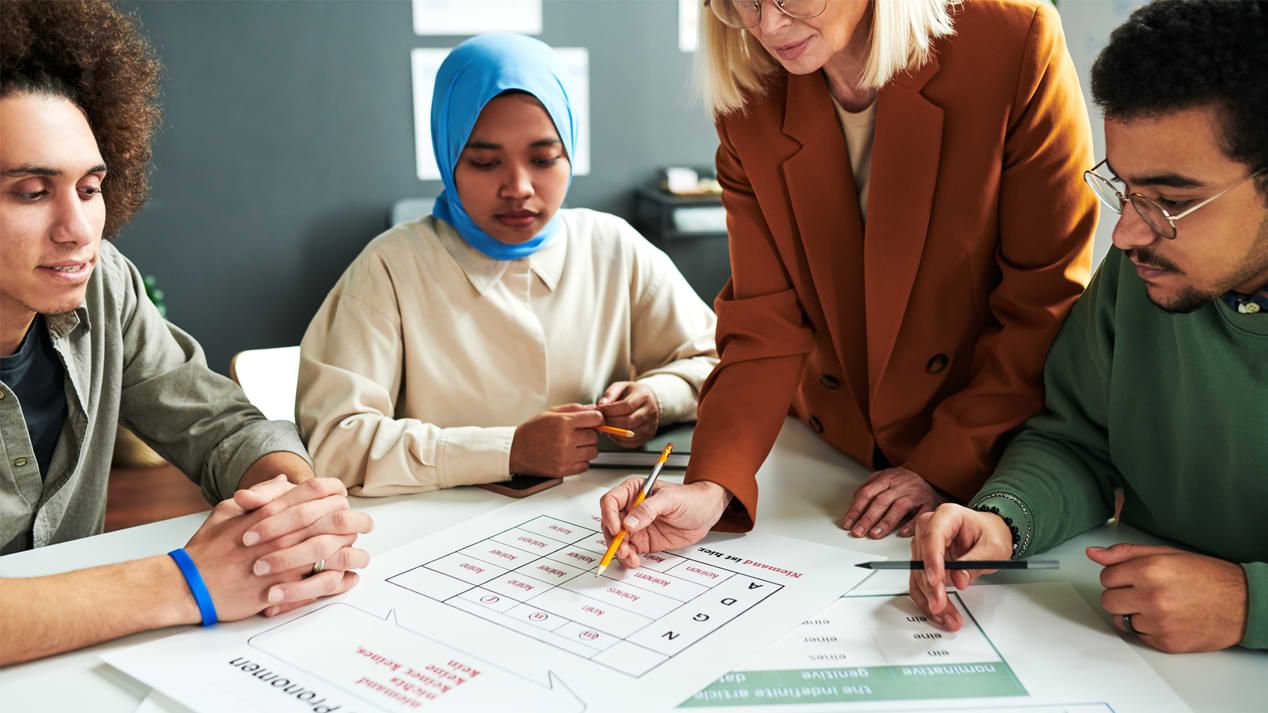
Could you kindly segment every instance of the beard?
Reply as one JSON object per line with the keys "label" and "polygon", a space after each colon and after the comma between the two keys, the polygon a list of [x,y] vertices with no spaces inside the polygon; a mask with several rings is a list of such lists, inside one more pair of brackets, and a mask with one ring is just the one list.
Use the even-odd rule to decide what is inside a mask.
{"label": "beard", "polygon": [[[1186,286],[1173,296],[1163,297],[1155,295],[1150,286],[1146,284],[1146,294],[1153,304],[1166,312],[1177,314],[1192,312],[1210,301],[1223,292],[1211,294],[1192,286]],[[1127,257],[1133,261],[1149,267],[1160,269],[1176,274],[1184,274],[1178,266],[1149,248],[1135,248],[1127,252]]]}
{"label": "beard", "polygon": [[1193,287],[1185,287],[1175,296],[1164,298],[1155,297],[1146,287],[1146,294],[1154,305],[1166,312],[1173,314],[1184,314],[1192,312],[1216,299],[1222,293],[1210,294]]}
{"label": "beard", "polygon": [[[1211,288],[1204,289],[1190,285],[1182,287],[1176,294],[1165,297],[1156,296],[1146,285],[1146,294],[1154,305],[1169,313],[1176,314],[1190,313],[1262,275],[1268,274],[1268,217],[1259,226],[1256,241],[1245,256],[1236,263],[1236,269]],[[1183,275],[1183,271],[1179,267],[1150,248],[1136,248],[1126,252],[1128,257],[1144,265]]]}

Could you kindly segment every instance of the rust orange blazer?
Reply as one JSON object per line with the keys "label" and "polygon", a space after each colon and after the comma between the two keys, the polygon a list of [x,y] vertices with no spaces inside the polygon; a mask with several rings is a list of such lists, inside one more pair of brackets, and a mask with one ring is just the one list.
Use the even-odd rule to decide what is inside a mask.
{"label": "rust orange blazer", "polygon": [[711,480],[736,496],[717,528],[750,529],[759,499],[755,478],[790,409],[834,446],[864,464],[906,466],[954,497],[970,498],[991,473],[1003,436],[1042,408],[1041,370],[1049,347],[1067,311],[1087,283],[1098,204],[1080,176],[1093,163],[1088,115],[1055,11],[1045,2],[971,0],[956,10],[954,35],[936,42],[934,60],[889,82],[877,95],[868,210],[864,229],[844,136],[822,73],[779,76],[741,112],[719,118],[717,166],[730,233],[732,277],[716,300],[720,362],[703,389],[687,481]]}

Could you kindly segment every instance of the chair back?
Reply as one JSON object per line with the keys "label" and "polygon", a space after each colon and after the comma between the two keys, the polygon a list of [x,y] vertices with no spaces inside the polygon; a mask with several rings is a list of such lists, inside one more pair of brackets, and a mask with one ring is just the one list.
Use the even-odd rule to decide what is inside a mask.
{"label": "chair back", "polygon": [[243,350],[232,357],[229,374],[242,388],[250,402],[255,406],[270,420],[294,421],[295,404],[300,355],[300,346]]}
{"label": "chair back", "polygon": [[429,197],[425,198],[407,198],[396,201],[391,208],[388,228],[404,222],[414,221],[425,217],[431,213],[435,202],[435,198]]}

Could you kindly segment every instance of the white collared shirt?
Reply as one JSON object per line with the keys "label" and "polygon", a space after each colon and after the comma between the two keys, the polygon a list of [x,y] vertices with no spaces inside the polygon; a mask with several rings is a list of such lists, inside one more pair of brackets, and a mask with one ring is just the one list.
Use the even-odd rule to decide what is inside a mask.
{"label": "white collared shirt", "polygon": [[434,217],[396,226],[371,242],[330,292],[303,337],[296,417],[320,475],[340,477],[356,495],[392,495],[509,478],[509,453],[516,426],[548,408],[567,403],[593,403],[611,382],[637,378],[654,390],[664,424],[694,418],[698,391],[716,363],[713,314],[667,257],[618,217],[588,210],[560,210],[562,230],[531,257],[508,261],[493,260],[468,245],[449,225]]}

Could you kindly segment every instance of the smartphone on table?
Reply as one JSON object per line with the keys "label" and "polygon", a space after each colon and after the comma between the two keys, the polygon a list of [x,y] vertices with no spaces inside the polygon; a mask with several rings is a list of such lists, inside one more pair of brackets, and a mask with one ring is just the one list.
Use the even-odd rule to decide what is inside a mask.
{"label": "smartphone on table", "polygon": [[480,484],[479,487],[506,496],[514,498],[521,498],[553,487],[562,482],[562,478],[544,477],[515,474],[510,480],[500,482]]}

